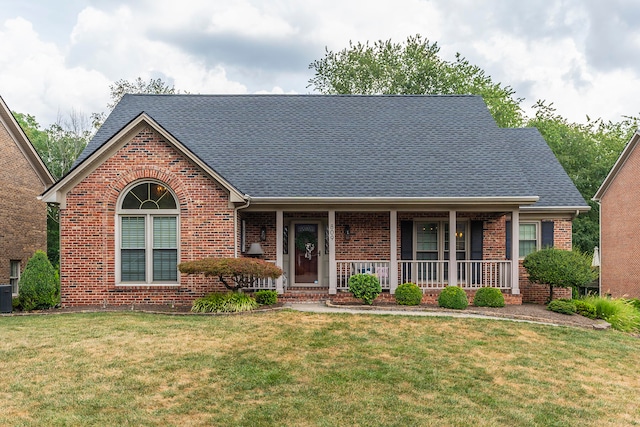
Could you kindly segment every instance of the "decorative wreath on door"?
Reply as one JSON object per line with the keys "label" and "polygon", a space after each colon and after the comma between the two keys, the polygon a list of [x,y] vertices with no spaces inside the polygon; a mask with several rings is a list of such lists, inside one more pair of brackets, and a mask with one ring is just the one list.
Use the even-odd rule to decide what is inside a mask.
{"label": "decorative wreath on door", "polygon": [[299,233],[298,232],[295,240],[295,244],[298,249],[302,251],[307,251],[307,244],[312,244],[315,248],[317,245],[317,238],[313,232],[309,231],[303,231]]}

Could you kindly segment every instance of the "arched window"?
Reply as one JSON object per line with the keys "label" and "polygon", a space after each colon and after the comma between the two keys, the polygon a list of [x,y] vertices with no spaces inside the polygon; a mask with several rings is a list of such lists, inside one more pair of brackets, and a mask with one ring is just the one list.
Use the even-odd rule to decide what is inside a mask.
{"label": "arched window", "polygon": [[178,280],[177,265],[178,261],[179,221],[176,199],[170,189],[160,182],[146,181],[134,185],[123,192],[118,211],[118,224],[119,228],[116,241],[118,246],[117,275],[119,284],[176,284]]}

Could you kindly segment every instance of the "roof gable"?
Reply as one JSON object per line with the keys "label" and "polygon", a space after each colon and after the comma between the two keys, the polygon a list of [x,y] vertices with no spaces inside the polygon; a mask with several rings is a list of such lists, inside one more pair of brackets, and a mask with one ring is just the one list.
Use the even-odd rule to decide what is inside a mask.
{"label": "roof gable", "polygon": [[54,179],[26,135],[23,130],[14,117],[4,100],[0,96],[0,122],[5,127],[16,144],[34,171],[45,188],[54,184]]}
{"label": "roof gable", "polygon": [[592,199],[596,201],[601,201],[604,195],[621,170],[622,169],[640,141],[640,130],[638,128],[625,147],[614,165]]}

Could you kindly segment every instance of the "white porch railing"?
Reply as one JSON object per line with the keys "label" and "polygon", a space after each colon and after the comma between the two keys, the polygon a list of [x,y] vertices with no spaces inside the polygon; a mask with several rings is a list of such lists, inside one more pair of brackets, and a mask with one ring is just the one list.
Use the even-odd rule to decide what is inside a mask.
{"label": "white porch railing", "polygon": [[[511,289],[511,261],[467,260],[456,260],[458,285],[467,289],[475,289],[483,287],[494,287],[502,289]],[[439,260],[435,261],[398,261],[400,273],[399,283],[411,282],[415,283],[424,290],[441,289],[448,285],[448,260]]]}
{"label": "white porch railing", "polygon": [[[244,289],[257,291],[258,290],[276,290],[277,286],[276,279],[268,278],[259,278],[253,282],[253,284]],[[287,286],[287,278],[286,273],[283,272],[283,287],[286,292]],[[268,260],[266,261],[275,264],[277,261]]]}
{"label": "white porch railing", "polygon": [[390,274],[392,274],[389,267],[389,261],[382,261],[342,260],[336,261],[337,269],[337,290],[348,290],[348,281],[351,276],[355,274],[366,273],[377,275],[383,290],[387,290],[390,288],[389,281]]}

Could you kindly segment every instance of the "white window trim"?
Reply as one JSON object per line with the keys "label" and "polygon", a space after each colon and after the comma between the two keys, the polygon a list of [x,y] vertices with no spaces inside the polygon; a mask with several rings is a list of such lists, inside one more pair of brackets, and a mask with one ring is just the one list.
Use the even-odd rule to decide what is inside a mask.
{"label": "white window trim", "polygon": [[[529,225],[533,224],[536,228],[535,235],[536,244],[535,242],[535,251],[539,251],[541,247],[541,221],[534,221],[528,220],[526,221],[520,221],[518,226],[525,225]],[[519,253],[519,260],[522,260],[527,256],[521,255],[518,247]],[[520,246],[520,241],[522,241],[522,233],[518,233],[520,238],[518,243]]]}
{"label": "white window trim", "polygon": [[[12,297],[18,297],[19,295],[19,283],[21,275],[21,269],[20,271],[21,261],[19,260],[10,260],[10,276],[9,280],[10,282],[15,279],[16,281],[16,290],[15,294],[12,290]],[[18,263],[17,273],[18,271],[17,277],[11,275],[13,271],[13,267],[14,263]]]}
{"label": "white window trim", "polygon": [[[180,272],[177,273],[177,280],[173,282],[164,281],[158,282],[153,282],[153,217],[176,217],[176,227],[177,259],[179,264],[181,256],[180,251],[180,221],[179,208],[175,209],[159,209],[155,210],[133,209],[121,209],[123,199],[133,187],[146,183],[159,184],[166,187],[176,202],[176,206],[179,206],[178,198],[169,186],[161,181],[147,179],[134,182],[128,185],[120,194],[118,199],[115,220],[115,280],[116,286],[179,286],[180,282]],[[121,221],[123,217],[145,217],[145,281],[125,282],[121,281],[121,242],[122,238],[121,233],[122,228]]]}

